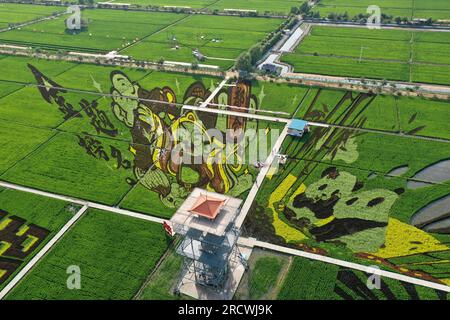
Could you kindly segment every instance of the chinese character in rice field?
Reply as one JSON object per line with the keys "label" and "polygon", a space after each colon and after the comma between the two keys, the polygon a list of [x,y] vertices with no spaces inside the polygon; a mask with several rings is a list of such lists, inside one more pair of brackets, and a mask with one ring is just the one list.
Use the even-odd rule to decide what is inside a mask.
{"label": "chinese character in rice field", "polygon": [[[64,98],[65,89],[44,75],[34,67],[29,65],[39,85],[39,92],[47,102],[57,104],[64,114],[64,119],[86,116],[97,134],[115,137],[119,135],[119,129],[114,126],[109,114],[113,115],[125,129],[120,135],[131,135],[131,142],[125,151],[111,145],[104,146],[102,140],[85,131],[81,134],[77,134],[79,144],[90,157],[108,162],[114,157],[117,169],[131,170],[133,177],[126,177],[127,183],[131,185],[138,183],[149,190],[158,194],[162,203],[168,207],[174,208],[180,205],[193,188],[198,187],[235,196],[242,194],[251,188],[254,172],[245,163],[245,147],[255,141],[256,135],[242,138],[244,130],[256,131],[259,125],[256,120],[234,115],[220,115],[204,112],[182,111],[178,104],[180,102],[185,105],[198,105],[205,101],[211,93],[200,81],[190,85],[180,100],[170,87],[158,87],[148,90],[133,82],[122,72],[114,71],[110,74],[112,103],[110,111],[100,110],[96,100],[81,99],[79,103],[81,109],[78,113]],[[241,82],[234,86],[221,90],[211,103],[232,105],[231,111],[252,112],[258,107],[256,98],[251,92],[251,83]],[[182,134],[187,132],[189,136],[188,142],[181,139]],[[228,131],[238,132],[233,136],[227,136]],[[125,153],[132,156],[133,160],[128,160]],[[187,144],[191,149],[185,149]]]}
{"label": "chinese character in rice field", "polygon": [[33,224],[27,224],[25,220],[0,209],[0,285],[5,281],[39,245],[43,242],[50,232],[45,229]]}

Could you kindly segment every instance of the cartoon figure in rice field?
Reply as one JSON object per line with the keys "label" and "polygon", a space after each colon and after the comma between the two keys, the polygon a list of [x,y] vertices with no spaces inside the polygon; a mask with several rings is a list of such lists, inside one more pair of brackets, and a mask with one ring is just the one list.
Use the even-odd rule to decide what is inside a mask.
{"label": "cartoon figure in rice field", "polygon": [[[251,175],[238,175],[242,168],[242,159],[238,159],[237,163],[227,164],[225,158],[224,145],[207,134],[207,129],[220,127],[221,119],[214,114],[198,113],[190,111],[181,114],[181,108],[176,105],[177,101],[175,93],[169,87],[155,88],[149,91],[132,82],[126,75],[118,71],[113,71],[111,75],[112,88],[111,93],[113,98],[112,109],[116,117],[130,128],[133,141],[129,149],[135,155],[134,166],[134,173],[139,182],[145,187],[159,194],[162,202],[168,207],[179,207],[191,190],[195,187],[205,188],[220,193],[233,193],[234,188],[240,193],[251,187]],[[171,137],[177,137],[177,130],[182,128],[189,131],[198,130],[206,137],[206,142],[192,141],[193,145],[200,142],[209,146],[208,160],[218,157],[222,157],[221,161],[192,161],[188,164],[177,161],[176,153],[170,152],[176,148],[179,141]],[[256,98],[250,95],[250,88],[248,84],[242,83],[231,89],[228,95],[228,100],[241,108],[256,107]],[[184,104],[197,104],[205,100],[211,93],[202,83],[196,82],[190,86],[186,92],[183,100]],[[219,128],[223,131],[228,128],[244,130],[247,123],[244,118],[230,116],[227,120],[226,128]],[[238,157],[239,151],[245,145],[236,145],[232,147],[235,152],[233,156]],[[191,161],[203,154],[196,154],[197,148],[192,148]]]}

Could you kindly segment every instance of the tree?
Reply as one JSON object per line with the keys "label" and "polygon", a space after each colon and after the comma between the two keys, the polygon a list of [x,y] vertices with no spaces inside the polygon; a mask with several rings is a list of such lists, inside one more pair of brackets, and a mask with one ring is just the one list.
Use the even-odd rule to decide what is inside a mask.
{"label": "tree", "polygon": [[247,52],[243,52],[238,58],[236,62],[235,67],[237,70],[250,72],[252,69],[251,57],[250,56]]}
{"label": "tree", "polygon": [[329,20],[334,20],[332,21],[336,20],[337,16],[335,12],[334,14],[333,12],[329,14],[328,17]]}
{"label": "tree", "polygon": [[346,10],[345,12],[342,17],[342,18],[344,21],[348,21],[349,17],[348,13]]}
{"label": "tree", "polygon": [[310,7],[309,6],[308,1],[304,2],[300,7],[300,13],[306,14],[310,11]]}
{"label": "tree", "polygon": [[250,48],[249,52],[251,59],[252,66],[254,64],[261,58],[262,54],[261,46],[257,44]]}
{"label": "tree", "polygon": [[291,7],[290,13],[296,15],[300,13],[300,11],[298,7]]}

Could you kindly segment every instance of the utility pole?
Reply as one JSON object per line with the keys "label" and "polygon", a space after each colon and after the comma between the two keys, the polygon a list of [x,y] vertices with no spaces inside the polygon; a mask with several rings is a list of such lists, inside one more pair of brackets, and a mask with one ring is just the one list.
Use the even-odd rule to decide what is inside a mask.
{"label": "utility pole", "polygon": [[361,46],[360,54],[359,63],[363,62],[362,61],[363,51],[365,48],[366,47]]}

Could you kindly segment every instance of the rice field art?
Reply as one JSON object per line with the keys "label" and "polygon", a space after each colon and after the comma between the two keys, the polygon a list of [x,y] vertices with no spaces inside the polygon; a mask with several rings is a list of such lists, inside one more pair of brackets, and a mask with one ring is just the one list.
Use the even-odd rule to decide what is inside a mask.
{"label": "rice field art", "polygon": [[[229,194],[237,197],[242,196],[251,188],[257,171],[253,163],[259,159],[257,154],[254,161],[246,162],[250,152],[245,150],[249,143],[257,143],[268,150],[271,142],[272,129],[278,129],[279,125],[242,117],[181,109],[180,103],[197,107],[208,98],[212,91],[201,82],[193,82],[186,90],[180,99],[175,92],[178,88],[156,87],[149,90],[132,81],[123,71],[112,71],[110,75],[111,87],[109,101],[94,95],[81,98],[77,106],[64,98],[69,92],[60,84],[47,77],[32,65],[28,65],[37,82],[37,92],[48,104],[50,108],[58,108],[63,119],[76,124],[68,126],[73,133],[70,138],[72,145],[81,154],[108,166],[113,174],[117,171],[122,180],[121,184],[125,191],[120,197],[120,206],[138,210],[145,207],[149,213],[169,216],[185,199],[194,188],[199,187],[216,192]],[[227,104],[235,106],[236,110],[245,110],[252,113],[258,106],[257,99],[251,92],[251,83],[241,82],[234,86],[223,90],[210,103],[217,106]],[[262,136],[253,136],[244,141],[227,142],[226,133],[228,129],[262,131]],[[181,135],[184,131],[200,133],[204,141],[188,140],[193,150],[190,154],[177,155],[178,150],[184,142]],[[197,152],[193,144],[202,143],[204,147]],[[68,190],[60,190],[64,195]],[[234,143],[227,148],[227,143]],[[211,159],[203,162],[204,158]]]}
{"label": "rice field art", "polygon": [[0,241],[1,245],[0,254],[0,285],[4,282],[18,269],[21,264],[23,259],[33,252],[39,245],[47,237],[50,231],[33,224],[27,224],[26,220],[11,214],[6,211],[0,210]]}
{"label": "rice field art", "polygon": [[[277,243],[313,253],[379,267],[383,269],[442,284],[449,284],[448,262],[450,257],[448,218],[448,203],[450,188],[446,174],[449,170],[447,161],[450,151],[446,144],[436,142],[427,154],[423,153],[431,142],[386,136],[357,130],[345,130],[334,127],[316,127],[303,139],[286,139],[281,151],[288,156],[288,160],[277,174],[269,175],[260,190],[253,208],[245,224],[246,231],[261,240]],[[328,116],[336,118],[335,124],[345,123],[352,128],[362,128],[367,119],[362,107],[372,98],[364,94],[344,98],[333,107],[313,103],[305,115],[318,121]],[[412,157],[410,152],[413,145],[418,155]]]}

